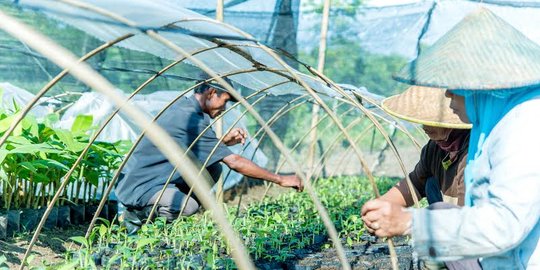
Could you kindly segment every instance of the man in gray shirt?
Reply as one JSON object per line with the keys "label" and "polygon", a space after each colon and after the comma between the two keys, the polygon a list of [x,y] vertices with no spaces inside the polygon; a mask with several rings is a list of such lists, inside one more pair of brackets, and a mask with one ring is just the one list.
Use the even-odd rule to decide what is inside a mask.
{"label": "man in gray shirt", "polygon": [[[193,96],[180,98],[157,119],[157,123],[168,132],[177,143],[187,149],[202,132],[201,137],[195,142],[188,154],[190,158],[197,160],[202,164],[209,158],[206,168],[215,181],[221,173],[220,160],[230,168],[246,176],[272,182],[284,187],[291,187],[299,190],[303,189],[301,181],[296,175],[281,175],[272,173],[260,167],[251,161],[231,152],[227,146],[245,142],[247,132],[240,128],[234,128],[226,135],[221,143],[211,128],[202,133],[210,124],[210,118],[215,118],[223,112],[227,101],[233,101],[232,96],[220,86],[214,83],[205,83],[196,89]],[[124,224],[128,225],[128,230],[136,231],[141,222],[148,214],[152,206],[157,200],[160,192],[173,171],[174,167],[149,139],[144,137],[136,147],[128,163],[128,170],[125,176],[117,183],[116,194],[119,200],[127,208],[123,216]],[[199,203],[194,196],[186,196],[190,189],[184,181],[179,173],[175,172],[162,197],[158,203],[157,215],[167,218],[171,222],[180,215],[193,215],[199,208]],[[184,211],[179,213],[183,204],[187,204]],[[216,151],[210,156],[212,149],[218,144]]]}

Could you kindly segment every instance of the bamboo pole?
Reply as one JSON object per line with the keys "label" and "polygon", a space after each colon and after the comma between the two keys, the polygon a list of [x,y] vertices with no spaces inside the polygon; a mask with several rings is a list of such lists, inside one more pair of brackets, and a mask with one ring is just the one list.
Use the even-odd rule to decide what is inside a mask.
{"label": "bamboo pole", "polygon": [[[222,204],[223,202],[223,186],[224,182],[223,175],[220,175],[220,176],[216,184],[216,195],[218,203]],[[224,18],[224,0],[217,0],[216,13],[216,20],[222,22],[223,22]],[[221,117],[217,122],[216,120],[215,127],[216,135],[218,138],[222,138],[225,134],[223,134],[223,120]]]}
{"label": "bamboo pole", "polygon": [[[245,248],[223,214],[219,212],[219,208],[213,200],[211,194],[208,194],[209,188],[203,181],[196,181],[197,167],[191,160],[180,157],[176,154],[182,150],[163,129],[149,121],[137,108],[126,102],[110,83],[87,65],[79,62],[70,52],[54,43],[54,42],[0,11],[0,28],[9,34],[25,43],[58,65],[69,69],[70,73],[96,90],[105,94],[118,106],[123,108],[129,116],[133,118],[139,126],[148,131],[149,139],[172,161],[181,168],[186,180],[196,186],[195,191],[204,205],[212,210],[215,219],[227,239],[231,245],[233,257],[240,268],[245,269],[254,269],[254,265],[247,258],[247,252]],[[38,236],[46,218],[50,213],[61,192],[57,192],[51,201],[31,241],[19,268],[24,269],[27,258]],[[62,185],[67,184],[69,179],[64,179]]]}
{"label": "bamboo pole", "polygon": [[[101,125],[99,129],[93,134],[88,143],[72,166],[64,178],[69,178],[74,170],[82,161],[84,156],[100,134],[101,134],[110,121],[119,113],[121,108],[116,108]],[[155,74],[149,78],[135,89],[127,98],[128,101],[145,88],[151,82],[171,68],[183,61],[186,58],[181,58],[166,66]],[[87,233],[85,237],[88,238],[94,225],[102,210],[115,183],[115,180],[111,180],[111,182],[107,188],[105,193],[102,194],[102,198],[88,228]],[[211,48],[206,48],[193,52],[194,55],[200,53],[213,49]],[[189,92],[188,90],[185,94],[184,92],[180,97]],[[126,160],[130,157],[128,156],[124,159]]]}
{"label": "bamboo pole", "polygon": [[[68,2],[73,3],[78,6],[83,8],[90,9],[105,15],[109,16],[127,24],[128,25],[136,27],[136,25],[130,25],[131,22],[120,16],[116,14],[94,7],[90,5],[84,4],[77,2],[65,0],[64,2]],[[174,49],[181,54],[186,53],[184,51],[160,36],[153,30],[147,30],[145,33],[151,37]],[[304,86],[309,93],[313,95],[317,102],[321,103],[320,99],[307,84],[300,79],[298,75],[291,71],[289,71],[298,82]],[[318,203],[316,197],[313,197],[312,191],[309,183],[306,183],[306,189],[314,201],[316,205],[318,210],[324,211],[324,207],[322,209],[319,201]],[[377,189],[376,185],[373,185],[373,180],[369,171],[365,164],[362,164],[368,175],[368,177],[372,183],[374,191],[377,195]],[[226,82],[218,80],[218,82],[224,86],[227,90],[232,91],[234,97],[236,93]],[[259,44],[262,49],[266,51],[278,61],[281,63],[282,61],[272,52],[265,47]],[[380,126],[378,122],[375,122],[377,127],[382,134],[385,138],[385,140],[389,140],[388,136]],[[211,75],[216,76],[213,72],[207,68],[199,62],[200,63],[195,63],[198,65],[204,70]],[[335,117],[332,117],[342,132],[344,132],[343,126],[339,122]],[[324,213],[320,212],[326,226],[329,221]],[[284,147],[279,143],[279,138],[272,138],[280,149]],[[362,159],[361,155],[359,155],[359,151],[354,144],[353,147],[360,159]],[[334,243],[335,242],[334,233],[330,230],[329,233]],[[328,107],[323,106],[327,113],[333,115],[331,111],[328,111]],[[342,259],[341,254],[343,254],[339,247],[337,247],[338,253],[340,253],[340,259]],[[255,118],[259,121],[258,115],[254,112]],[[343,92],[338,86],[337,89],[339,93]],[[347,139],[351,140],[350,136],[346,134]],[[345,97],[349,97],[346,93],[342,93]],[[362,110],[362,106],[360,104],[356,104],[358,105]],[[241,102],[245,102],[240,97],[239,97]],[[369,118],[373,117],[367,113]],[[301,173],[301,178],[305,179]],[[341,246],[341,243],[337,243],[337,245]],[[271,137],[275,137],[274,133]],[[195,58],[193,61],[197,62]],[[286,68],[289,70],[291,68]],[[371,120],[376,121],[376,119]],[[271,135],[273,133],[268,133]],[[285,67],[287,66],[283,64]],[[287,154],[287,158],[289,158]]]}
{"label": "bamboo pole", "polygon": [[[317,70],[323,72],[325,63],[325,59],[327,42],[327,37],[329,21],[329,12],[331,5],[331,0],[324,0],[323,12],[322,17],[319,46]],[[310,176],[315,168],[314,167],[314,163],[316,150],[317,134],[316,123],[318,122],[320,107],[316,102],[313,105],[311,117],[311,125],[310,144],[307,158],[307,162]]]}
{"label": "bamboo pole", "polygon": [[[177,167],[174,167],[171,173],[166,181],[155,202],[152,208],[147,221],[146,220],[146,224],[148,224],[153,215],[157,208],[158,203],[161,199],[161,198],[175,173],[177,171]],[[223,141],[224,137],[219,137],[218,141],[209,154],[207,158],[200,168],[199,174],[203,173],[206,169],[207,164],[211,157],[217,149],[221,142]],[[194,140],[186,150],[186,153],[183,155],[186,155],[202,136],[204,134],[211,128],[212,123],[202,131]],[[236,120],[227,132],[229,132],[234,126],[247,112],[247,109]],[[212,121],[215,123],[223,119],[224,112]],[[181,208],[180,212],[179,217],[183,212],[188,200],[185,200]],[[255,101],[252,105],[254,105],[263,99],[266,96],[262,96]],[[193,190],[192,186],[186,197],[190,197]],[[224,179],[220,175],[220,180]],[[249,97],[255,96],[254,94]],[[248,97],[245,98],[248,100]]]}
{"label": "bamboo pole", "polygon": [[222,22],[224,21],[224,0],[217,0],[216,11],[216,20]]}
{"label": "bamboo pole", "polygon": [[[88,228],[86,233],[85,238],[88,238],[103,206],[105,201],[103,198],[107,198],[115,185],[121,171],[129,159],[145,133],[144,131],[143,131],[132,146],[128,153],[125,156],[123,161],[120,165],[117,172],[110,182],[106,190],[95,214]],[[135,93],[142,91],[149,83],[168,70],[178,64],[186,58],[182,58],[178,60],[165,67],[156,74],[151,77],[146,81],[141,84],[134,92]],[[155,121],[165,110],[171,106],[174,102],[205,82],[209,81],[210,79],[195,84],[187,89],[167,105],[154,117],[153,121]],[[249,69],[249,70],[231,72],[222,76],[227,76],[249,72],[251,72],[255,69]],[[288,82],[282,82],[263,89],[264,90],[268,90],[275,86],[278,86]],[[199,50],[196,52],[202,52],[207,50]],[[224,112],[226,113],[231,107]],[[196,138],[198,138],[202,135],[200,135]],[[114,112],[117,113],[118,111]]]}
{"label": "bamboo pole", "polygon": [[[245,106],[250,112],[258,123],[264,126],[273,142],[293,165],[295,168],[299,168],[292,158],[289,152],[283,143],[279,138],[272,130],[268,128],[266,124],[259,114],[225,81],[220,78],[219,79],[217,74],[209,68],[201,61],[195,58],[189,56],[187,52],[161,36],[151,29],[145,32],[151,37],[179,53],[186,56],[196,65],[207,73],[212,77],[216,78],[216,81],[226,89],[231,95]],[[301,171],[297,171],[297,175],[302,179],[306,190],[312,199],[323,221],[329,232],[330,237],[335,247],[341,262],[344,269],[348,270],[351,269],[349,264],[346,258],[343,246],[340,241],[338,236],[337,231],[326,210],[318,198],[310,183],[309,179]],[[290,74],[306,88],[311,95],[313,95],[318,102],[322,102],[318,96],[313,92],[309,86],[298,77],[282,60],[271,54],[280,64],[288,70]],[[338,127],[339,125],[339,121],[337,121]],[[374,190],[377,190],[376,185]],[[261,48],[265,49],[262,45]]]}

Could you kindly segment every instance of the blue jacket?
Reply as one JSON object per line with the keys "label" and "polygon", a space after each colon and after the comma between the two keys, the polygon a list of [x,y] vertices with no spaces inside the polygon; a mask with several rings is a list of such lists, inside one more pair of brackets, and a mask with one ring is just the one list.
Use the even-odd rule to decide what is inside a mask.
{"label": "blue jacket", "polygon": [[412,236],[415,249],[419,256],[445,261],[479,257],[483,269],[540,269],[540,104],[540,99],[532,99],[516,106],[511,110],[498,122],[480,147],[479,155],[474,161],[471,172],[472,183],[468,191],[471,195],[472,205],[457,209],[432,210],[420,209],[413,210],[413,221]]}

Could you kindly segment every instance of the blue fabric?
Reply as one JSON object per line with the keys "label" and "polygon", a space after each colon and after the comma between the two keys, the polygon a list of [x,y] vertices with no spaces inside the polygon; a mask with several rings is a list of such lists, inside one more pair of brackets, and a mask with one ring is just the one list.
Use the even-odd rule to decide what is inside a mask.
{"label": "blue fabric", "polygon": [[470,192],[470,186],[472,183],[472,178],[471,171],[477,166],[474,161],[481,153],[484,142],[498,122],[511,110],[516,106],[526,101],[534,98],[540,96],[540,86],[515,89],[509,89],[490,91],[456,90],[452,90],[453,94],[464,96],[467,115],[473,127],[472,128],[470,137],[467,164],[465,171],[465,197],[464,202],[465,206],[472,206]]}

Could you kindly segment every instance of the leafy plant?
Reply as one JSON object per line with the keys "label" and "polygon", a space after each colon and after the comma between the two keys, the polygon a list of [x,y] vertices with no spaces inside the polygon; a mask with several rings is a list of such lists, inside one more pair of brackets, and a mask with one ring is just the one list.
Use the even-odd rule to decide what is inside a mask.
{"label": "leafy plant", "polygon": [[[70,130],[55,128],[59,118],[58,114],[51,114],[38,121],[33,115],[27,115],[8,138],[6,142],[0,149],[0,184],[3,197],[0,203],[0,207],[8,210],[12,208],[37,208],[44,207],[52,197],[68,172],[82,154],[83,150],[87,145],[94,129],[92,116],[86,115],[79,115],[75,120]],[[93,202],[97,200],[99,182],[105,183],[101,187],[103,192],[114,171],[119,165],[130,144],[122,141],[117,143],[95,142],[89,148],[82,161],[68,180],[71,184],[71,188],[64,190],[59,205],[68,200],[78,202],[82,199],[86,202]],[[6,132],[19,112],[0,111],[0,136]]]}
{"label": "leafy plant", "polygon": [[[82,254],[90,253],[107,259],[102,262],[103,266],[114,268],[136,268],[144,264],[147,269],[174,268],[192,268],[235,269],[234,263],[229,256],[230,251],[211,218],[209,211],[202,214],[182,218],[171,224],[166,224],[164,219],[158,219],[148,225],[143,226],[136,236],[128,236],[125,231],[117,225],[104,224],[95,228],[93,234],[99,234],[99,239],[91,248],[83,244]],[[310,199],[306,193],[290,192],[275,198],[268,198],[261,202],[251,205],[240,213],[234,208],[224,207],[227,215],[233,226],[240,234],[253,258],[259,263],[270,262],[284,262],[295,258],[298,252],[316,251],[330,245],[327,239],[324,225]],[[360,207],[364,202],[372,197],[371,188],[366,178],[342,177],[340,178],[320,179],[314,183],[321,200],[326,206],[344,244],[352,246],[362,241],[361,237],[364,231],[363,224],[360,218]],[[378,180],[381,191],[388,190],[396,180],[383,178]],[[82,268],[89,267],[84,260],[84,255],[74,258]]]}

